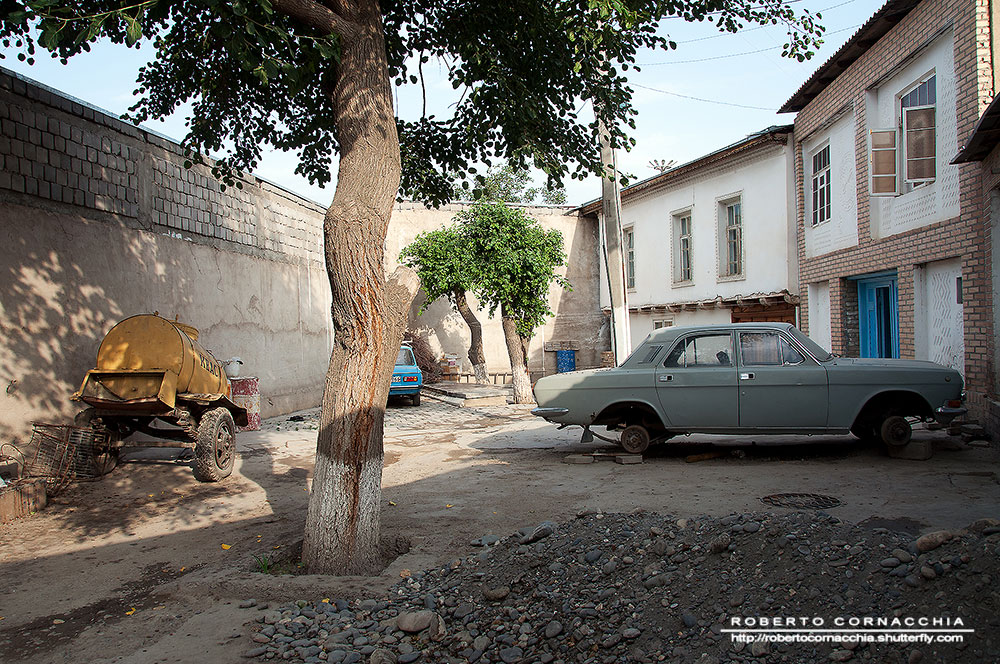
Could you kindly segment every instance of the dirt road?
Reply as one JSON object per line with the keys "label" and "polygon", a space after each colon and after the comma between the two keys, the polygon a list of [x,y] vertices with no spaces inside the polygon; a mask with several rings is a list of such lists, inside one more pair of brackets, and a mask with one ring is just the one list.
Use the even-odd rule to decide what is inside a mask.
{"label": "dirt road", "polygon": [[[760,497],[781,492],[820,493],[838,498],[843,504],[829,511],[840,519],[912,532],[961,527],[980,517],[1000,517],[1000,487],[996,473],[996,449],[969,449],[938,433],[918,432],[935,440],[936,456],[929,462],[895,461],[850,437],[743,439],[694,436],[652,451],[642,465],[618,465],[609,460],[587,465],[563,464],[566,454],[601,449],[602,444],[578,444],[579,433],[537,421],[522,407],[464,409],[428,399],[418,408],[392,403],[387,414],[382,531],[411,539],[412,548],[376,579],[259,575],[254,556],[279,558],[301,538],[310,481],[315,432],[312,413],[302,413],[303,421],[269,420],[263,431],[241,434],[238,470],[223,484],[196,483],[186,462],[143,460],[127,463],[100,482],[81,484],[57,497],[46,511],[0,528],[0,660],[14,662],[239,662],[246,647],[247,623],[257,610],[238,608],[243,599],[281,602],[302,598],[346,598],[379,594],[397,580],[402,569],[420,569],[469,552],[469,540],[487,534],[503,535],[543,520],[563,521],[585,508],[627,512],[639,507],[679,516],[720,515],[763,508]],[[686,464],[686,455],[721,450],[724,457]]]}

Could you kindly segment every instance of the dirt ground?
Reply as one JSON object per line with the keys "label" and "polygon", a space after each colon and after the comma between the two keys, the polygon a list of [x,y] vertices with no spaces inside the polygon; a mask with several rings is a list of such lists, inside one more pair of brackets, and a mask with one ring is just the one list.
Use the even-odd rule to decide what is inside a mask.
{"label": "dirt ground", "polygon": [[[916,432],[934,441],[935,455],[929,462],[895,460],[849,436],[769,438],[690,436],[652,450],[642,465],[618,465],[609,458],[586,466],[563,463],[567,454],[603,449],[603,443],[579,444],[579,430],[560,431],[519,407],[461,408],[427,398],[419,408],[392,402],[387,415],[385,469],[383,479],[383,533],[408,537],[413,546],[380,576],[368,579],[258,574],[255,556],[279,559],[301,539],[310,482],[315,435],[311,411],[295,422],[283,417],[267,421],[263,430],[239,435],[240,458],[233,476],[219,485],[196,483],[187,462],[147,458],[127,462],[101,481],[79,484],[54,498],[45,511],[0,527],[0,660],[7,662],[240,662],[257,609],[238,608],[243,600],[282,602],[299,599],[372,597],[385,591],[405,569],[418,570],[471,552],[470,540],[488,534],[504,535],[544,520],[563,521],[586,509],[627,513],[639,507],[680,517],[766,510],[759,498],[774,493],[797,492],[833,495],[843,503],[828,512],[843,520],[915,534],[941,528],[960,528],[981,517],[1000,517],[1000,484],[996,472],[996,448],[969,448],[939,432]],[[687,455],[721,450],[723,457],[687,464]]]}

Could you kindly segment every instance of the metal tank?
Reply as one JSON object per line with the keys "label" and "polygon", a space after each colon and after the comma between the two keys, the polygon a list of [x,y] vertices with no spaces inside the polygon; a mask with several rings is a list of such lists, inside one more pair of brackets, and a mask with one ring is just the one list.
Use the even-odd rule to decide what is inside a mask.
{"label": "metal tank", "polygon": [[[195,476],[204,481],[217,481],[231,474],[235,455],[236,424],[247,425],[247,411],[232,402],[230,384],[221,364],[198,343],[198,331],[193,327],[152,314],[141,314],[122,320],[107,333],[98,350],[96,368],[87,372],[80,389],[73,398],[91,406],[77,416],[77,424],[110,433],[113,447],[108,452],[107,467],[114,468],[121,447],[143,446],[192,448],[195,452]],[[154,442],[122,442],[135,431],[162,439]],[[153,424],[156,419],[168,426]]]}

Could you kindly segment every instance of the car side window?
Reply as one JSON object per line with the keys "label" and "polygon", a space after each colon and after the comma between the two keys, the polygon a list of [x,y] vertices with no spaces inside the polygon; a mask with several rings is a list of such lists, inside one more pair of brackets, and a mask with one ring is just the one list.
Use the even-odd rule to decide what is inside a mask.
{"label": "car side window", "polygon": [[740,349],[743,366],[766,366],[797,365],[802,363],[805,359],[802,354],[776,332],[740,332]]}
{"label": "car side window", "polygon": [[678,344],[671,352],[664,363],[664,367],[670,368],[697,367],[721,367],[732,366],[732,342],[730,334],[713,334],[690,337]]}
{"label": "car side window", "polygon": [[658,354],[662,348],[662,345],[654,345],[650,346],[647,352],[644,356],[639,362],[639,364],[648,364],[653,362]]}

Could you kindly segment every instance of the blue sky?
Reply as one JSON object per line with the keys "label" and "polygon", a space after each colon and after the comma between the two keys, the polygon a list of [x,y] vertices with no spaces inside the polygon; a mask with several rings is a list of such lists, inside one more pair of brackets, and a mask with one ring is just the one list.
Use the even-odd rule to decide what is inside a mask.
{"label": "blue sky", "polygon": [[[722,33],[708,24],[690,24],[678,19],[665,21],[661,31],[679,44],[674,52],[641,52],[637,60],[643,71],[631,74],[629,79],[635,90],[634,101],[639,114],[633,135],[638,143],[631,152],[619,154],[620,169],[642,179],[657,174],[648,164],[652,159],[688,161],[774,124],[792,124],[795,115],[775,113],[821,63],[825,61],[883,4],[881,0],[793,0],[792,6],[823,14],[820,23],[826,27],[825,43],[811,60],[801,63],[780,56],[786,33],[780,26],[748,26],[737,34]],[[68,66],[42,56],[32,67],[11,57],[0,60],[1,65],[118,115],[132,105],[137,71],[153,54],[150,45],[138,50],[103,43],[69,61]],[[268,152],[256,174],[326,206],[334,194],[332,184],[321,190],[293,173],[296,160],[294,153]],[[453,101],[453,92],[443,73],[425,65],[425,74],[429,76],[429,105],[443,108]],[[567,182],[568,203],[579,204],[600,196],[600,181],[595,178]],[[397,91],[397,110],[403,117],[418,114],[422,102],[418,88],[408,87]],[[147,123],[148,127],[178,140],[185,135],[183,108],[162,122]]]}

